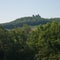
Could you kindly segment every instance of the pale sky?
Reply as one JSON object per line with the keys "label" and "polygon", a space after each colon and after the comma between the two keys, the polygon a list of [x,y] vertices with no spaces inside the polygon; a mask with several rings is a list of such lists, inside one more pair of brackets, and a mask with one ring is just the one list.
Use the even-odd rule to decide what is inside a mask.
{"label": "pale sky", "polygon": [[3,23],[11,21],[17,18],[18,18],[26,16],[32,16],[34,13],[34,15],[39,14],[41,14],[39,15],[45,18],[58,17],[60,17],[60,0],[0,0],[0,23]]}

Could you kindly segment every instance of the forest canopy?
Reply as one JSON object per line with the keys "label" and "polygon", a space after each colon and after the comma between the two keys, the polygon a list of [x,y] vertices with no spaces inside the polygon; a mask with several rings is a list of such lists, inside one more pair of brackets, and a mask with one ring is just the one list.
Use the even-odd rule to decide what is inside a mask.
{"label": "forest canopy", "polygon": [[16,28],[12,30],[5,29],[4,27],[0,25],[0,60],[59,60],[60,58],[60,26],[59,22],[54,21],[52,22],[37,26],[35,29],[31,29],[31,27],[29,26],[24,26],[21,28]]}

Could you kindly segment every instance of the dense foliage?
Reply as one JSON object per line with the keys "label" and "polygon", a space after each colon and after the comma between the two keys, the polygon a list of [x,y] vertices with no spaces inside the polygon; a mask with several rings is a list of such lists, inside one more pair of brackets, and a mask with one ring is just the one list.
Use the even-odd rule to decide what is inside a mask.
{"label": "dense foliage", "polygon": [[0,60],[60,60],[60,24],[57,22],[52,22],[50,23],[46,23],[48,24],[38,26],[35,30],[32,30],[31,27],[27,26],[20,28],[16,28],[12,30],[8,30],[4,29],[1,25],[0,28]]}

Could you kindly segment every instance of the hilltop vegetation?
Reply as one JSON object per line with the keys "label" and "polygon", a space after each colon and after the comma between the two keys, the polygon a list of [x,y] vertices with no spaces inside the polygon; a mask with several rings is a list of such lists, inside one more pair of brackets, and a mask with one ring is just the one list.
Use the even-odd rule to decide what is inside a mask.
{"label": "hilltop vegetation", "polygon": [[7,29],[12,29],[18,27],[23,27],[24,25],[28,25],[32,27],[33,26],[35,26],[45,24],[48,22],[50,22],[50,19],[47,19],[43,18],[38,14],[39,15],[34,15],[31,17],[25,17],[19,18],[11,22],[2,24],[3,27]]}
{"label": "hilltop vegetation", "polygon": [[17,27],[18,28],[20,28],[26,25],[28,25],[32,27],[35,27],[36,26],[45,24],[49,22],[49,23],[53,21],[60,22],[60,18],[53,18],[47,19],[49,18],[43,18],[38,14],[39,15],[34,15],[31,17],[32,16],[19,18],[11,22],[7,23],[1,24],[4,28],[9,29],[13,29]]}
{"label": "hilltop vegetation", "polygon": [[13,30],[7,30],[1,26],[0,27],[0,60],[60,60],[60,24],[57,22],[50,22],[52,23],[48,23],[43,25],[37,26],[35,30],[31,30],[31,28],[27,26],[25,27],[20,28],[16,28]]}

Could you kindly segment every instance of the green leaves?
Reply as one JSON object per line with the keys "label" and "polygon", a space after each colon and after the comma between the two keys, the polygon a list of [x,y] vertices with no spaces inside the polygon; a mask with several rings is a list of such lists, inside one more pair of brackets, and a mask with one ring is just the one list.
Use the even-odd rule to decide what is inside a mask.
{"label": "green leaves", "polygon": [[34,30],[30,28],[32,27],[25,25],[24,27],[20,28],[16,28],[12,30],[8,30],[4,29],[1,25],[0,30],[0,55],[3,53],[2,57],[0,57],[5,59],[3,60],[59,60],[60,58],[59,59],[60,55],[60,24],[57,22],[50,22],[52,23],[48,23],[44,25],[41,25],[37,27],[36,26]]}

